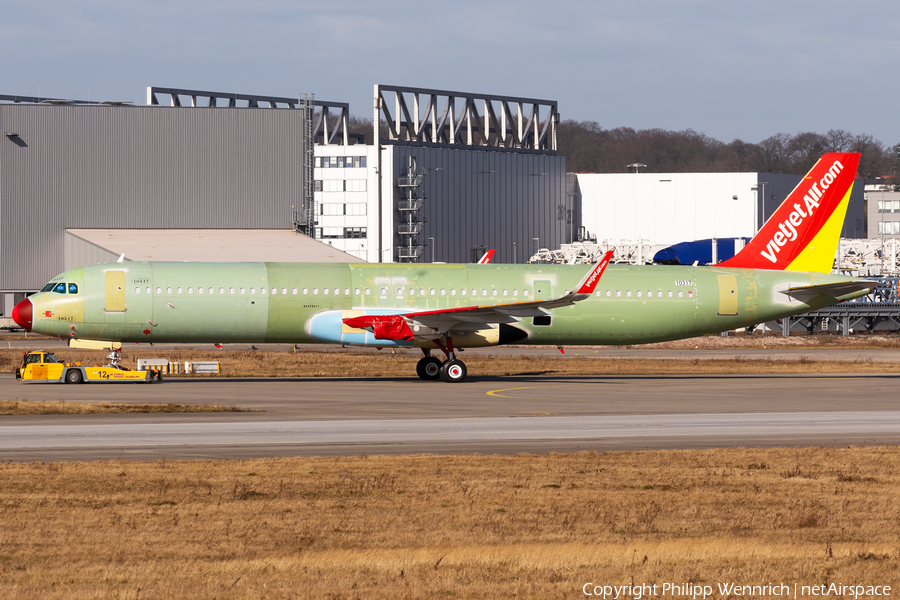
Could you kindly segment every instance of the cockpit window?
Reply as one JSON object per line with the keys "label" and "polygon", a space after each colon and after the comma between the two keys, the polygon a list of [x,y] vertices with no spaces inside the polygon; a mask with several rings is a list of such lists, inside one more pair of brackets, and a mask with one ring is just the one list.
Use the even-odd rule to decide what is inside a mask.
{"label": "cockpit window", "polygon": [[44,292],[49,292],[53,289],[56,284],[52,282],[47,284],[39,291]]}
{"label": "cockpit window", "polygon": [[55,293],[59,293],[64,294],[66,293],[66,284],[64,283],[58,283],[53,289],[54,294]]}
{"label": "cockpit window", "polygon": [[68,293],[71,294],[77,294],[78,292],[78,288],[77,284],[73,283],[68,283]]}

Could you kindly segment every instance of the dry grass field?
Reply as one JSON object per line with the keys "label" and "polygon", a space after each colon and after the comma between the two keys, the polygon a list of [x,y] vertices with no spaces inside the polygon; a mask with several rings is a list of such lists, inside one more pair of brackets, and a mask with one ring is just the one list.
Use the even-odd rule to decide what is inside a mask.
{"label": "dry grass field", "polygon": [[174,598],[583,598],[582,585],[664,584],[830,584],[900,585],[900,449],[898,448],[743,449],[499,456],[418,456],[274,459],[221,462],[129,462],[0,464],[0,599]]}
{"label": "dry grass field", "polygon": [[[472,353],[463,356],[471,376],[548,375],[713,374],[792,373],[849,373],[900,372],[900,363],[853,359],[843,360],[819,360],[811,350],[810,355],[796,359],[752,358],[738,355],[730,359],[707,359],[695,357],[673,360],[595,358],[564,356],[489,356]],[[222,377],[415,377],[415,364],[422,356],[420,351],[403,350],[392,353],[387,349],[379,353],[354,351],[328,352],[305,350],[296,353],[246,350],[225,352],[202,349],[165,349],[142,348],[126,350],[121,364],[134,369],[138,358],[165,358],[173,362],[198,361],[220,361]],[[89,364],[105,364],[106,352],[62,349],[54,352],[59,360]],[[0,349],[0,372],[12,372],[21,362],[21,351]]]}

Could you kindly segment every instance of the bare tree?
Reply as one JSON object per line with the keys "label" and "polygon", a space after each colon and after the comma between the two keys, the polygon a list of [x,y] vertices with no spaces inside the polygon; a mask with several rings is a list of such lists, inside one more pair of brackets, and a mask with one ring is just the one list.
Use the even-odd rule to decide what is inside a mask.
{"label": "bare tree", "polygon": [[824,152],[825,153],[828,146],[828,141],[827,137],[817,133],[809,132],[799,133],[789,140],[788,149],[790,156],[792,171],[796,173],[806,173],[812,168]]}
{"label": "bare tree", "polygon": [[773,173],[790,173],[790,153],[788,149],[788,145],[791,138],[787,133],[778,133],[764,140],[757,145],[755,154],[756,160],[756,170],[760,172]]}
{"label": "bare tree", "polygon": [[851,133],[841,129],[832,129],[825,134],[827,151],[832,152],[846,152],[852,142],[853,136]]}

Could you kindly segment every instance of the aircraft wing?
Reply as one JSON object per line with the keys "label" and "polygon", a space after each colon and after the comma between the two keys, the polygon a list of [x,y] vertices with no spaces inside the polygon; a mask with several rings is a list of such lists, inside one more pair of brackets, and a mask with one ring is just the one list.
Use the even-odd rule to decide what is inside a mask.
{"label": "aircraft wing", "polygon": [[478,306],[472,306],[430,311],[413,312],[396,315],[367,315],[343,319],[345,324],[351,327],[373,330],[376,339],[397,339],[423,341],[436,339],[449,333],[475,331],[492,328],[495,324],[516,322],[525,317],[543,316],[547,314],[544,310],[570,306],[591,296],[613,255],[611,250],[592,268],[572,291],[559,298]]}

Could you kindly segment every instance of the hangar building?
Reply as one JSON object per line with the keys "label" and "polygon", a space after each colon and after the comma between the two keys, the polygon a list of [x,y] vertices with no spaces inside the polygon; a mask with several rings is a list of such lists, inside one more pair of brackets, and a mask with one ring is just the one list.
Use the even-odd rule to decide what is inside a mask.
{"label": "hangar building", "polygon": [[349,104],[313,100],[312,95],[288,98],[148,87],[147,106],[0,95],[0,218],[0,311],[7,316],[20,295],[39,289],[52,276],[68,268],[113,260],[125,253],[125,260],[205,260],[211,246],[220,260],[366,260],[372,262],[467,262],[486,248],[497,248],[496,262],[525,262],[534,246],[566,243],[572,217],[565,190],[565,159],[556,153],[557,106],[552,101],[375,85],[375,142],[348,133]]}
{"label": "hangar building", "polygon": [[[765,173],[625,173],[621,174],[570,174],[569,191],[574,195],[581,226],[585,232],[581,237],[592,237],[597,240],[648,240],[654,246],[663,247],[685,241],[714,238],[752,237],[800,181],[800,176]],[[858,179],[853,188],[842,233],[843,238],[862,238],[866,236],[865,200],[862,179]]]}

